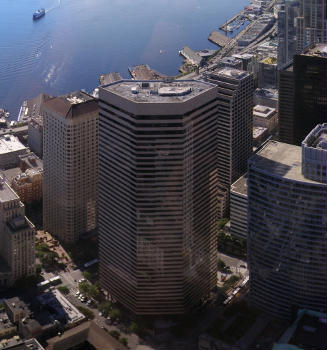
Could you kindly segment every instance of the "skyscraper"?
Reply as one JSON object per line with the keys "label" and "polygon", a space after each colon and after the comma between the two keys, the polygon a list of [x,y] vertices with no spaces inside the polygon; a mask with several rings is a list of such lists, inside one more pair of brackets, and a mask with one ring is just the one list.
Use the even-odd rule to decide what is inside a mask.
{"label": "skyscraper", "polygon": [[44,172],[43,214],[44,228],[63,242],[72,243],[79,239],[80,235],[95,229],[97,225],[97,180],[98,148],[97,144],[98,122],[98,112],[97,101],[89,95],[83,92],[75,92],[48,100],[44,105],[44,139],[43,150]]}
{"label": "skyscraper", "polygon": [[230,68],[223,68],[207,73],[206,80],[217,85],[218,91],[217,98],[218,96],[218,149],[217,160],[218,172],[219,194],[219,216],[223,217],[227,215],[229,210],[229,192],[231,184],[247,171],[247,162],[252,152],[253,112],[253,94],[254,86],[252,74],[247,72]]}
{"label": "skyscraper", "polygon": [[327,60],[327,44],[312,45],[301,54],[294,56],[294,64],[284,68],[279,74],[279,125],[280,141],[300,145],[305,136],[313,129],[315,125],[322,122],[327,113],[327,88],[325,82],[327,79],[327,71],[325,68]]}
{"label": "skyscraper", "polygon": [[256,306],[275,317],[280,318],[290,319],[299,308],[308,308],[314,310],[326,312],[327,302],[327,293],[324,287],[327,283],[327,177],[326,173],[327,157],[327,123],[316,127],[303,141],[302,147],[271,141],[260,151],[249,159],[248,186],[248,259],[250,274],[250,299]]}
{"label": "skyscraper", "polygon": [[309,45],[315,43],[327,43],[327,0],[300,0],[300,16],[296,19],[297,23],[297,36],[298,52],[303,52],[301,51]]}
{"label": "skyscraper", "polygon": [[128,81],[124,80],[99,88],[99,182],[100,284],[115,298],[135,313],[147,315],[181,314],[207,294],[216,285],[217,249],[216,227],[217,215],[217,116],[218,110],[217,89],[214,85],[197,81],[164,82],[160,81]]}
{"label": "skyscraper", "polygon": [[17,194],[7,184],[3,175],[0,178],[0,264],[0,287],[9,287],[18,279],[22,277],[30,276],[35,274],[35,229],[33,224],[26,218],[24,205],[20,200]]}
{"label": "skyscraper", "polygon": [[297,51],[296,24],[296,17],[299,17],[300,4],[298,0],[282,0],[278,14],[278,25],[277,29],[278,43],[278,53],[277,57],[278,61],[278,68],[292,61],[294,55]]}

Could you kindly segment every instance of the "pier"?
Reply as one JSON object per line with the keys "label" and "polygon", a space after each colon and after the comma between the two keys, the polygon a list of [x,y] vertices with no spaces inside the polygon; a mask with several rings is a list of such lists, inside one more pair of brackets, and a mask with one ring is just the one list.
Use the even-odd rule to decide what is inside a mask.
{"label": "pier", "polygon": [[112,82],[118,81],[123,79],[119,73],[117,72],[114,72],[106,74],[100,76],[99,79],[100,85],[104,85],[114,83]]}
{"label": "pier", "polygon": [[179,51],[180,55],[181,55],[188,61],[186,62],[196,66],[200,66],[201,65],[203,61],[203,57],[199,56],[201,55],[191,49],[187,46],[186,46],[181,50]]}
{"label": "pier", "polygon": [[212,42],[222,47],[226,46],[226,45],[232,40],[223,34],[217,31],[212,31],[214,32],[211,32],[208,39]]}
{"label": "pier", "polygon": [[139,65],[132,68],[128,67],[129,72],[134,80],[161,80],[167,78],[167,76],[154,70],[148,65]]}

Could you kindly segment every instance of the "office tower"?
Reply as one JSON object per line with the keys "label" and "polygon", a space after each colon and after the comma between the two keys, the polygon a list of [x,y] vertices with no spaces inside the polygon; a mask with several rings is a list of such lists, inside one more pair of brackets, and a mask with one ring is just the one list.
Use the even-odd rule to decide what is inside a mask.
{"label": "office tower", "polygon": [[247,239],[247,201],[248,203],[247,196],[247,175],[243,175],[236,181],[231,185],[230,196],[230,231],[233,236],[243,239]]}
{"label": "office tower", "polygon": [[3,175],[1,175],[0,180],[0,239],[1,243],[0,248],[0,262],[1,266],[0,273],[0,287],[10,287],[18,278],[34,275],[35,271],[35,253],[34,249],[35,243],[35,230],[34,226],[25,216],[25,208],[18,196],[7,184]]}
{"label": "office tower", "polygon": [[43,218],[44,228],[64,243],[70,244],[79,239],[80,235],[95,229],[97,225],[97,180],[98,148],[97,144],[98,122],[98,112],[97,101],[85,92],[75,92],[62,96],[56,97],[46,102],[43,107],[44,113],[44,132],[43,155],[44,168],[43,189]]}
{"label": "office tower", "polygon": [[299,53],[308,46],[314,43],[327,43],[327,0],[300,0],[300,15],[296,18],[297,32],[297,49]]}
{"label": "office tower", "polygon": [[278,12],[277,28],[278,44],[278,56],[277,54],[278,62],[278,67],[282,67],[283,65],[287,64],[293,60],[293,55],[297,52],[296,23],[296,17],[299,17],[300,4],[298,0],[283,0],[280,6],[280,10]]}
{"label": "office tower", "polygon": [[323,82],[327,81],[327,71],[325,68],[327,61],[326,53],[327,49],[327,44],[318,44],[312,46],[301,54],[294,56],[294,64],[287,67],[282,71],[280,71],[279,84],[279,123],[280,141],[300,145],[305,136],[309,133],[315,125],[322,122],[327,113],[327,85]]}
{"label": "office tower", "polygon": [[248,258],[250,274],[250,298],[254,305],[277,318],[291,319],[298,308],[307,308],[313,310],[326,312],[327,296],[325,287],[327,283],[327,242],[326,238],[327,226],[327,179],[326,175],[327,153],[327,124],[323,124],[314,129],[303,141],[302,147],[271,141],[260,151],[249,160],[248,183]]}
{"label": "office tower", "polygon": [[218,154],[217,158],[218,170],[219,196],[219,216],[223,217],[229,214],[229,193],[230,185],[246,172],[248,159],[252,152],[252,145],[253,119],[252,115],[253,109],[253,93],[254,87],[252,74],[247,72],[229,68],[223,68],[206,74],[206,80],[217,85],[218,89]]}
{"label": "office tower", "polygon": [[125,80],[100,87],[99,92],[99,233],[100,285],[116,299],[136,314],[150,315],[181,314],[209,293],[216,284],[217,250],[217,116],[218,109],[217,89],[214,85],[198,81],[179,81],[174,82]]}

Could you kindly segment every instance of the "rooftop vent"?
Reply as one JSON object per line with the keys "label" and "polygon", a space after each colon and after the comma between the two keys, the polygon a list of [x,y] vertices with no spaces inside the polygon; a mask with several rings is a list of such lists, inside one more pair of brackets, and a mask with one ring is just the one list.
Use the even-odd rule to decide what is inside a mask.
{"label": "rooftop vent", "polygon": [[135,86],[131,88],[132,95],[133,94],[138,94],[138,87]]}

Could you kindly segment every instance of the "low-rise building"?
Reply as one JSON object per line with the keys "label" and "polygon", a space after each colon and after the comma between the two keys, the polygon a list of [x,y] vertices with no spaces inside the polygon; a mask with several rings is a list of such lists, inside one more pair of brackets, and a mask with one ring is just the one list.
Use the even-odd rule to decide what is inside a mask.
{"label": "low-rise building", "polygon": [[30,314],[30,312],[29,308],[26,303],[19,298],[18,297],[14,297],[12,298],[6,299],[3,301],[5,310],[7,314],[9,319],[12,323],[17,324],[22,319],[26,317]]}
{"label": "low-rise building", "polygon": [[268,129],[264,127],[259,126],[255,126],[254,128],[253,126],[253,146],[255,147],[259,147],[268,137],[269,136]]}
{"label": "low-rise building", "polygon": [[260,105],[256,105],[253,109],[253,125],[255,126],[267,128],[270,133],[274,131],[277,128],[278,124],[278,115],[275,108],[271,108],[266,106]]}
{"label": "low-rise building", "polygon": [[278,105],[278,90],[276,89],[266,89],[257,88],[254,93],[254,105],[262,105],[273,108],[277,109]]}
{"label": "low-rise building", "polygon": [[43,164],[42,160],[37,157],[34,153],[29,153],[24,155],[19,156],[20,162],[20,168],[22,172],[18,174],[12,179],[11,186],[16,192],[19,196],[23,203],[31,203],[35,201],[41,201],[43,194]]}
{"label": "low-rise building", "polygon": [[241,177],[231,185],[230,196],[230,233],[234,236],[238,238],[247,239],[247,179],[246,175]]}
{"label": "low-rise building", "polygon": [[1,312],[0,315],[0,339],[9,337],[14,334],[15,334],[17,329],[15,325],[11,322],[8,316],[5,312]]}
{"label": "low-rise building", "polygon": [[17,167],[19,163],[19,155],[25,154],[27,153],[27,149],[19,140],[16,136],[10,135],[8,134],[1,137],[0,138],[0,169],[5,169]]}
{"label": "low-rise building", "polygon": [[0,345],[2,345],[1,349],[4,350],[44,350],[43,346],[38,342],[35,338],[22,340],[18,337],[14,337],[14,338],[7,340]]}

